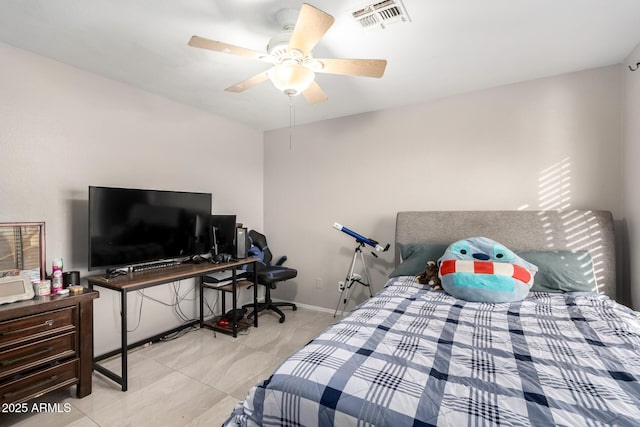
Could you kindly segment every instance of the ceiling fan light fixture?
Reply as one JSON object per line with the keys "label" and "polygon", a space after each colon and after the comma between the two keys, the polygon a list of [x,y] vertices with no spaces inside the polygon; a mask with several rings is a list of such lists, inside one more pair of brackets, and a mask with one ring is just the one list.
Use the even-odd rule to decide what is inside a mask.
{"label": "ceiling fan light fixture", "polygon": [[271,55],[277,57],[283,57],[288,55],[288,50],[289,42],[291,37],[292,31],[288,30],[285,30],[280,32],[274,36],[270,39],[267,45],[267,52]]}
{"label": "ceiling fan light fixture", "polygon": [[314,81],[315,73],[310,69],[297,63],[282,63],[276,65],[268,71],[268,75],[275,87],[287,95],[292,96],[298,95],[308,88],[310,84]]}

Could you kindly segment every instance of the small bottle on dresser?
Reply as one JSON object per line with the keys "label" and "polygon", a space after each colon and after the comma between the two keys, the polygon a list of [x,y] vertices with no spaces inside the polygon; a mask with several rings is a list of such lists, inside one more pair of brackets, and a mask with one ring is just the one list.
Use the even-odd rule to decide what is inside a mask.
{"label": "small bottle on dresser", "polygon": [[59,290],[63,289],[63,262],[62,258],[58,258],[53,260],[52,265],[52,275],[51,294],[57,294]]}

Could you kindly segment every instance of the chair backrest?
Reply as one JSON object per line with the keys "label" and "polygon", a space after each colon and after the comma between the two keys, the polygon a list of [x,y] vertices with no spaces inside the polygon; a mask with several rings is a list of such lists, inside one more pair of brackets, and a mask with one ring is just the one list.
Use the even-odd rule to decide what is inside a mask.
{"label": "chair backrest", "polygon": [[[257,263],[262,265],[262,267],[266,267],[271,266],[272,254],[268,247],[266,237],[262,234],[254,230],[250,230],[248,234],[251,244],[250,254],[260,259],[261,260]],[[258,271],[260,268],[259,264]]]}

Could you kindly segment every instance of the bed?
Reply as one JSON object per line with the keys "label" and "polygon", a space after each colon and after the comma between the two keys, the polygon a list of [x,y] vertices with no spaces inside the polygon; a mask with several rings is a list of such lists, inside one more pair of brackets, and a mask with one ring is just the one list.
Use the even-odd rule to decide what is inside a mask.
{"label": "bed", "polygon": [[550,251],[588,252],[595,284],[592,291],[552,292],[532,291],[524,300],[506,303],[480,303],[461,300],[416,282],[414,275],[394,275],[374,297],[367,300],[284,361],[269,378],[252,388],[224,425],[348,426],[353,425],[391,426],[490,425],[636,425],[640,422],[640,322],[635,312],[616,302],[615,248],[611,213],[600,211],[497,211],[457,212],[398,212],[396,223],[396,270],[401,272],[409,260],[400,258],[401,249],[411,245],[445,245],[470,236],[488,236],[517,251]]}

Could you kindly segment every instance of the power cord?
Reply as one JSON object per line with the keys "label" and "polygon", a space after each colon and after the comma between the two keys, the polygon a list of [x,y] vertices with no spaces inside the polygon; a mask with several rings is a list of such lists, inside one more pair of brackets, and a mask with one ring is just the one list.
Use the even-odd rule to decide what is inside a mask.
{"label": "power cord", "polygon": [[138,312],[138,318],[136,326],[131,330],[127,330],[127,332],[133,332],[138,329],[139,326],[141,321],[142,311],[142,310],[144,299],[145,296],[143,291],[138,291],[138,293],[142,295]]}
{"label": "power cord", "polygon": [[146,298],[164,306],[171,307],[179,320],[186,323],[196,320],[188,317],[183,311],[180,305],[181,301],[195,301],[195,297],[188,300],[187,296],[195,290],[195,286],[192,287],[186,294],[181,296],[179,292],[180,290],[179,281],[176,287],[176,282],[172,282],[173,294],[173,303],[168,303],[145,294],[144,290],[139,290],[135,292],[142,297],[138,311],[138,317],[136,326],[127,332],[135,332],[139,327],[141,321],[143,304]]}
{"label": "power cord", "polygon": [[[195,295],[191,298],[187,298],[191,293],[195,291],[196,285],[192,286],[185,295],[180,295],[181,282],[171,282],[173,293],[173,303],[168,303],[145,294],[144,290],[137,290],[137,294],[141,296],[141,300],[138,309],[138,317],[136,325],[133,329],[127,330],[127,332],[134,332],[139,328],[141,321],[144,300],[148,299],[164,306],[171,307],[179,320],[186,324],[199,319],[189,318],[182,309],[180,303],[184,301],[196,301]],[[183,329],[161,338],[159,341],[163,342],[170,341],[185,335],[190,332],[200,329],[200,325],[193,325],[192,327]],[[216,292],[215,299],[211,305],[203,294],[203,300],[208,310],[204,317],[210,316],[215,317],[219,299],[219,292]],[[238,335],[248,335],[250,332],[250,327],[242,331],[238,331]],[[214,337],[217,335],[214,330]]]}

